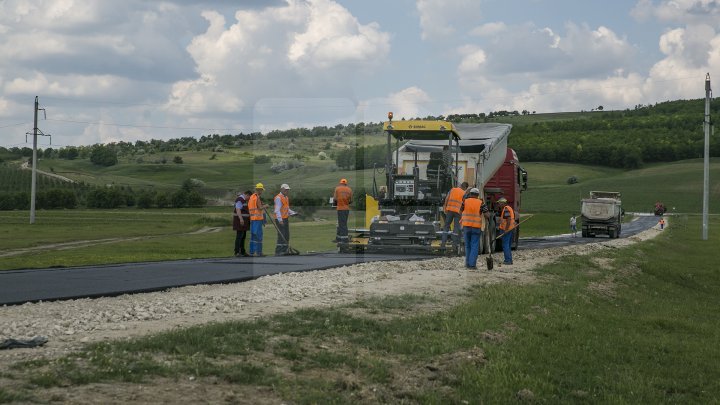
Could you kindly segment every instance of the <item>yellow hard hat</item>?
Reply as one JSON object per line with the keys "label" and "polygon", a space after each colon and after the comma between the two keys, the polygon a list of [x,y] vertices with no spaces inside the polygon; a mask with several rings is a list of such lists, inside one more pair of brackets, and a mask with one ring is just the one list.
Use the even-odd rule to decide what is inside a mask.
{"label": "yellow hard hat", "polygon": [[257,189],[265,190],[264,189],[264,185],[261,183],[257,183],[255,187]]}

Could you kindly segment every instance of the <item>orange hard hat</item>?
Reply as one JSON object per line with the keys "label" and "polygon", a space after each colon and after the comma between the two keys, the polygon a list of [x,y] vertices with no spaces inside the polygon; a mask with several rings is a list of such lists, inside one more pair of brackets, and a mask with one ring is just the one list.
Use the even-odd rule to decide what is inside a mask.
{"label": "orange hard hat", "polygon": [[341,185],[342,184],[346,184],[348,183],[347,179],[344,178],[340,180]]}

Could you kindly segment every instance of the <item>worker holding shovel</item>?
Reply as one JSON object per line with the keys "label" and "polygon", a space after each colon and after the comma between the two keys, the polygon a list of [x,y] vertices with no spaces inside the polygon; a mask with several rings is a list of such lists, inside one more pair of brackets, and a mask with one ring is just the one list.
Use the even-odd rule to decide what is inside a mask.
{"label": "worker holding shovel", "polygon": [[502,244],[504,256],[504,260],[503,264],[508,265],[512,265],[513,263],[512,257],[511,244],[514,232],[514,228],[516,227],[515,220],[515,214],[513,209],[507,205],[507,198],[502,197],[497,200],[500,209],[499,228],[502,233]]}

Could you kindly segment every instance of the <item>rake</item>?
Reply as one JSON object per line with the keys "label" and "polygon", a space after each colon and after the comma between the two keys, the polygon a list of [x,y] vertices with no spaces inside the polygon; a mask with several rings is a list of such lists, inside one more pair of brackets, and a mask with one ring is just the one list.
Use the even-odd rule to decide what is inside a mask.
{"label": "rake", "polygon": [[267,216],[271,219],[270,221],[273,225],[281,239],[284,241],[287,246],[287,250],[286,255],[300,255],[300,252],[289,245],[289,241],[285,239],[285,236],[283,235],[274,219],[270,216],[268,211],[265,207],[265,212]]}

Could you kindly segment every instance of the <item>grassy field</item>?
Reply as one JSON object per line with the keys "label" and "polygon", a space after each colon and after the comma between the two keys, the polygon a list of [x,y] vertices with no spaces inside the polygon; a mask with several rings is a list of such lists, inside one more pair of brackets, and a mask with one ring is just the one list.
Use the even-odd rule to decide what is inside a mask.
{"label": "grassy field", "polygon": [[[117,165],[106,167],[95,166],[87,159],[64,160],[60,159],[45,159],[39,161],[39,169],[56,173],[74,180],[102,186],[111,184],[141,188],[153,188],[159,190],[178,189],[185,179],[194,178],[202,180],[206,185],[206,192],[216,195],[250,187],[257,182],[262,182],[278,188],[283,183],[292,183],[302,189],[316,191],[334,186],[342,177],[347,178],[357,187],[370,187],[372,180],[371,170],[358,172],[337,170],[331,157],[321,160],[317,155],[323,151],[329,156],[333,153],[350,147],[382,144],[387,139],[383,136],[344,136],[341,141],[324,137],[302,139],[290,145],[287,139],[255,141],[253,145],[247,145],[237,148],[227,148],[220,151],[169,151],[146,155],[121,157]],[[302,156],[303,167],[278,174],[271,171],[272,164],[284,161],[298,160],[297,156]],[[271,163],[253,164],[253,158],[260,155],[270,156]],[[174,156],[181,156],[183,164],[173,163]],[[164,158],[167,163],[159,163]]]}
{"label": "grassy field", "polygon": [[[529,284],[509,283],[471,286],[460,304],[438,311],[426,311],[434,299],[427,296],[409,295],[372,299],[330,309],[307,309],[254,321],[221,323],[169,332],[135,340],[98,344],[56,361],[36,361],[14,364],[5,377],[18,383],[0,389],[0,401],[33,401],[46,389],[61,387],[65,390],[100,382],[140,384],[148,389],[190,377],[216,387],[242,387],[280,402],[317,403],[715,403],[720,389],[720,324],[716,321],[720,305],[720,273],[716,271],[718,233],[708,241],[699,241],[698,220],[679,220],[658,238],[628,248],[604,250],[591,256],[567,256],[558,262],[534,270],[541,282]],[[62,393],[54,390],[56,401],[64,398]],[[716,230],[720,222],[713,219],[712,228]]]}
{"label": "grassy field", "polygon": [[[626,171],[605,168],[574,165],[531,163],[522,164],[529,171],[529,188],[523,195],[523,207],[526,212],[579,212],[580,200],[587,197],[592,190],[621,191],[623,206],[627,211],[650,212],[656,201],[663,201],[670,211],[674,206],[677,212],[690,213],[700,213],[702,209],[703,177],[703,163],[701,159],[662,164],[650,165],[642,169]],[[711,202],[720,200],[720,159],[711,159],[710,174],[711,183],[710,196]],[[574,175],[580,180],[577,184],[567,185],[567,178]],[[720,213],[720,204],[711,204],[710,209],[712,213]],[[536,173],[539,181],[535,182]]]}

